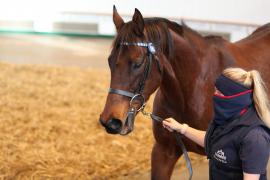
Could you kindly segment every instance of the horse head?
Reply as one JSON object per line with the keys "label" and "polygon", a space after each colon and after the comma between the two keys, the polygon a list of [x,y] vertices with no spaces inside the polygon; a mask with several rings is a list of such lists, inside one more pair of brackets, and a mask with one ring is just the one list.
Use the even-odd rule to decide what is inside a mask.
{"label": "horse head", "polygon": [[142,109],[152,93],[158,88],[161,82],[164,69],[168,66],[167,59],[172,49],[167,45],[172,43],[168,32],[162,28],[162,22],[158,25],[152,21],[151,22],[146,19],[144,19],[139,10],[135,9],[135,12],[131,21],[125,23],[121,16],[118,13],[115,7],[113,9],[113,19],[117,32],[113,45],[112,50],[108,58],[108,62],[111,73],[111,79],[109,92],[106,101],[104,109],[100,116],[100,122],[105,128],[108,133],[125,135],[129,133],[133,130],[135,117],[138,112]]}

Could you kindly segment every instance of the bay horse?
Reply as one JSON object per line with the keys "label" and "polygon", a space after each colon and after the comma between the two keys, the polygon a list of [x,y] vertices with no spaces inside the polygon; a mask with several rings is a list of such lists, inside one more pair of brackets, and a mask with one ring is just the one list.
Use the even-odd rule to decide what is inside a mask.
{"label": "bay horse", "polygon": [[[152,113],[162,118],[172,117],[182,123],[186,123],[190,126],[202,130],[206,130],[210,121],[213,117],[212,98],[214,91],[214,80],[221,74],[222,70],[228,67],[240,67],[248,70],[255,69],[260,72],[268,88],[270,88],[270,23],[259,28],[246,38],[234,43],[231,43],[218,36],[212,36],[204,37],[184,24],[180,24],[163,18],[144,18],[137,8],[131,21],[125,23],[114,6],[113,13],[113,19],[117,32],[111,53],[108,59],[111,75],[110,90],[108,94],[103,112],[101,113],[99,121],[104,126],[108,133],[126,135],[132,131],[135,117],[143,103],[149,99],[149,96],[157,90],[154,100]],[[170,179],[175,163],[182,154],[174,136],[162,127],[162,123],[153,121],[153,131],[155,143],[152,150],[151,163],[151,178],[157,180],[157,179],[164,180]],[[183,141],[188,151],[200,154],[204,154],[204,149],[184,137]],[[130,112],[131,101],[138,92],[141,100],[136,100]]]}

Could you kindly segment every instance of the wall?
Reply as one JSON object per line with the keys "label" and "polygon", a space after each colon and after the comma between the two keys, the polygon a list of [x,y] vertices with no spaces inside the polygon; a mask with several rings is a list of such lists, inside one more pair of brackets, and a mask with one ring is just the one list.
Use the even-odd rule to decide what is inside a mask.
{"label": "wall", "polygon": [[[270,7],[270,0],[206,0],[202,1],[198,0],[191,0],[187,1],[181,0],[100,0],[68,0],[70,1],[59,0],[55,1],[51,0],[46,1],[30,0],[18,1],[20,0],[10,0],[1,2],[0,13],[0,20],[5,21],[9,20],[13,22],[12,27],[21,29],[17,22],[25,21],[27,25],[33,23],[33,27],[24,29],[22,30],[29,30],[45,32],[49,32],[53,31],[54,23],[70,22],[78,26],[88,23],[93,24],[93,27],[89,27],[87,31],[78,30],[78,33],[92,33],[96,28],[96,33],[100,34],[111,35],[115,33],[111,18],[113,4],[115,4],[120,14],[124,16],[126,20],[130,19],[134,11],[135,7],[139,9],[144,16],[158,16],[165,17],[179,21],[182,19],[186,20],[187,24],[196,29],[211,32],[229,33],[232,41],[239,39],[247,35],[258,26],[270,21],[270,11],[266,8]],[[2,28],[6,27],[2,23]]]}

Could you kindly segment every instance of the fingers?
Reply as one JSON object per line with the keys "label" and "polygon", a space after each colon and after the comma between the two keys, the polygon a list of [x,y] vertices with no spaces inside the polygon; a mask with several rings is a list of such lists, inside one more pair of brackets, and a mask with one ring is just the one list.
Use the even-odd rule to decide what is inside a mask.
{"label": "fingers", "polygon": [[161,122],[164,122],[162,123],[168,125],[172,124],[174,120],[172,118],[168,118],[166,119],[165,119]]}
{"label": "fingers", "polygon": [[168,131],[173,132],[174,130],[172,127],[172,119],[170,118],[163,120],[162,124],[164,128],[166,128]]}
{"label": "fingers", "polygon": [[163,125],[169,126],[171,123],[169,122],[163,121]]}
{"label": "fingers", "polygon": [[172,118],[166,118],[168,119],[164,119],[163,122],[172,122]]}
{"label": "fingers", "polygon": [[163,127],[167,129],[171,129],[170,126],[163,124]]}
{"label": "fingers", "polygon": [[173,132],[173,129],[168,126],[164,126],[164,128],[171,132]]}
{"label": "fingers", "polygon": [[168,119],[164,119],[162,122],[163,127],[170,131],[171,132],[173,132],[175,129],[177,131],[179,124],[177,121],[172,118],[166,118]]}
{"label": "fingers", "polygon": [[171,124],[171,119],[164,119],[166,120],[162,121],[163,127],[171,127],[172,123]]}
{"label": "fingers", "polygon": [[163,123],[163,127],[167,129],[168,130],[172,129],[169,124],[167,124]]}

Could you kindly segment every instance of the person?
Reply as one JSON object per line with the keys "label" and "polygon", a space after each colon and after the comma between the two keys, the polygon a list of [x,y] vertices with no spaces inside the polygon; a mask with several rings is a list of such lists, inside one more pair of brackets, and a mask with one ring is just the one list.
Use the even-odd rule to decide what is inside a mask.
{"label": "person", "polygon": [[205,148],[206,155],[209,160],[209,179],[214,180],[236,180],[240,179],[249,180],[266,180],[266,169],[269,157],[270,145],[270,124],[269,103],[266,92],[265,86],[258,71],[254,70],[248,72],[240,68],[226,68],[217,79],[215,83],[215,92],[213,97],[214,109],[214,117],[206,131],[197,130],[185,124],[179,123],[172,118],[168,118],[163,121],[163,127],[171,131],[177,131],[196,143]]}

